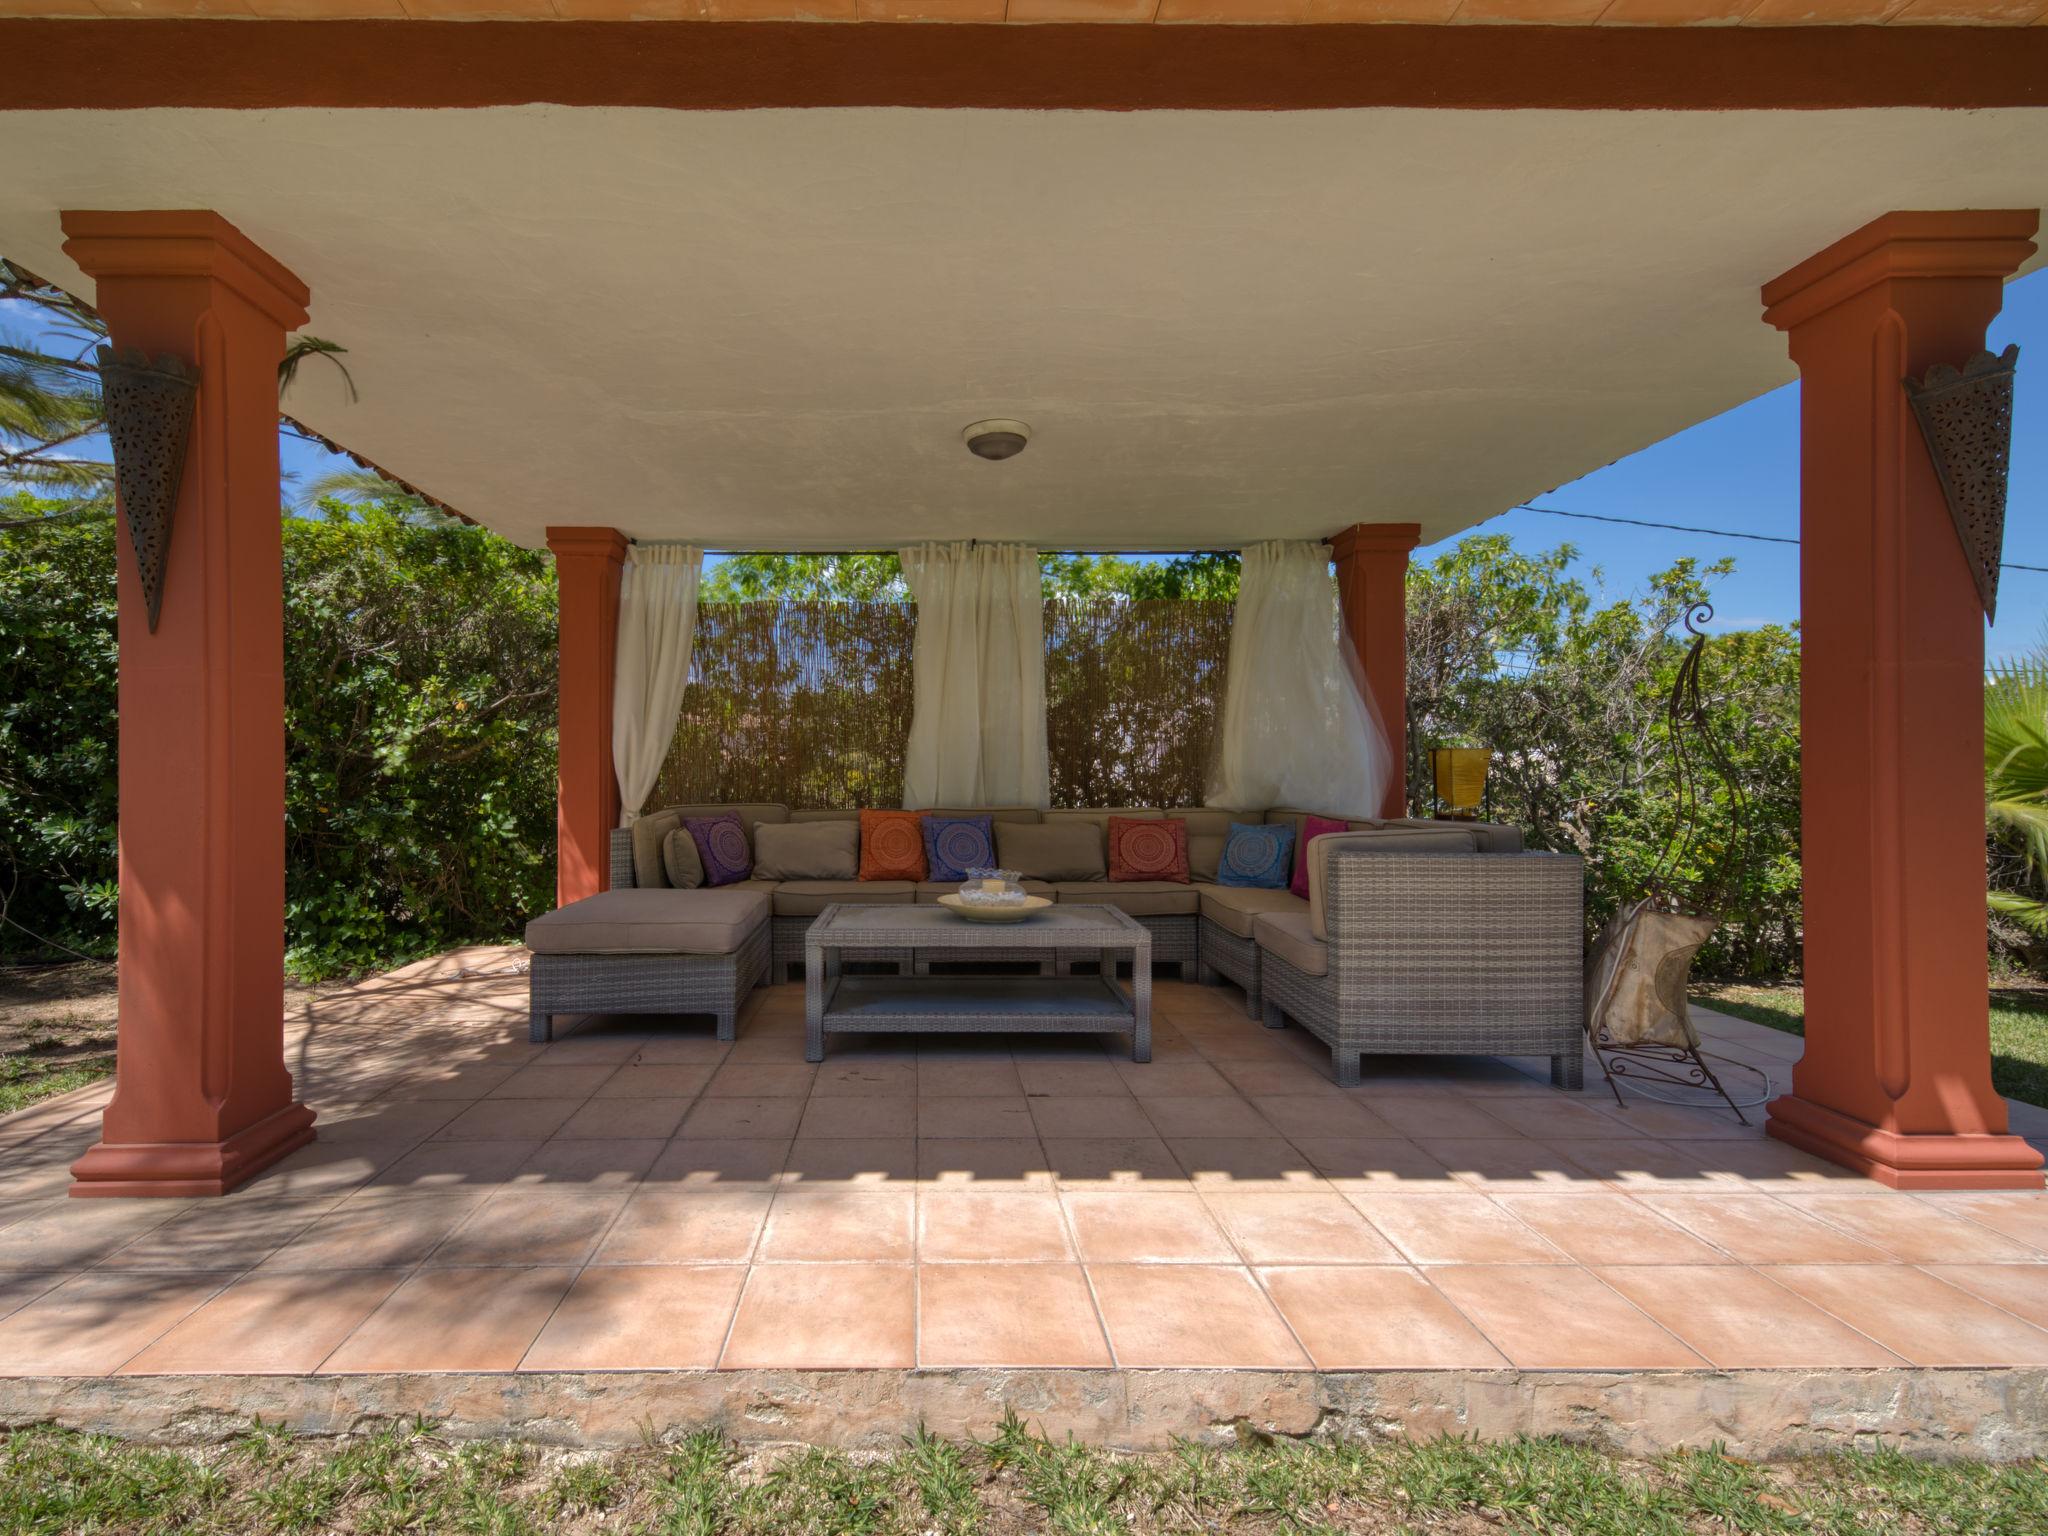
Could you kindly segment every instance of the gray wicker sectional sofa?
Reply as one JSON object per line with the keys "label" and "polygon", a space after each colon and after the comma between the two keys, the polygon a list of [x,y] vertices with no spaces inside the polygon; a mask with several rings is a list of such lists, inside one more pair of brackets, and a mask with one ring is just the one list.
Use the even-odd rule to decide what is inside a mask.
{"label": "gray wicker sectional sofa", "polygon": [[[1155,956],[1212,983],[1226,977],[1244,989],[1248,1014],[1274,1028],[1292,1020],[1329,1046],[1339,1082],[1358,1083],[1363,1055],[1455,1053],[1548,1056],[1558,1086],[1582,1086],[1581,863],[1576,857],[1525,852],[1513,827],[1427,821],[1355,821],[1310,845],[1310,894],[1219,885],[1215,875],[1231,821],[1301,822],[1307,813],[1285,808],[1267,811],[969,808],[934,812],[946,816],[987,814],[1000,823],[1079,820],[1106,830],[1109,816],[1182,817],[1189,825],[1190,883],[1027,880],[1027,887],[1056,901],[1115,904],[1151,930]],[[610,892],[533,924],[535,1039],[544,1039],[552,1012],[711,1012],[726,1039],[747,991],[765,977],[791,980],[803,964],[804,932],[831,903],[925,904],[958,887],[948,882],[753,879],[708,890],[672,890],[662,858],[663,840],[689,817],[736,810],[751,841],[759,823],[854,819],[859,813],[753,805],[670,807],[643,816],[611,837]],[[671,923],[671,940],[619,926],[641,907],[649,924]],[[907,952],[883,958],[903,969],[923,970],[942,957]],[[994,933],[982,959],[1043,959],[1043,953],[1008,955]],[[717,900],[718,914],[691,928],[691,910]],[[1085,957],[1059,953],[1052,962],[1064,973]]]}

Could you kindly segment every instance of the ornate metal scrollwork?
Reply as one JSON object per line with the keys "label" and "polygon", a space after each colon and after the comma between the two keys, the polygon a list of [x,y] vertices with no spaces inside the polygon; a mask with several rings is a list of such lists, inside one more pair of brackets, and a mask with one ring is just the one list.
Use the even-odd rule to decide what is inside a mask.
{"label": "ornate metal scrollwork", "polygon": [[148,628],[154,633],[160,614],[167,554],[200,380],[189,364],[172,354],[161,355],[153,362],[140,350],[98,348],[103,406],[113,453],[118,500],[129,532],[146,601]]}
{"label": "ornate metal scrollwork", "polygon": [[1907,377],[1903,386],[1917,418],[1987,618],[1994,618],[2002,551],[2013,417],[2013,398],[2018,346],[2010,345],[2001,356],[1981,351],[1961,368],[1935,364],[1919,382]]}

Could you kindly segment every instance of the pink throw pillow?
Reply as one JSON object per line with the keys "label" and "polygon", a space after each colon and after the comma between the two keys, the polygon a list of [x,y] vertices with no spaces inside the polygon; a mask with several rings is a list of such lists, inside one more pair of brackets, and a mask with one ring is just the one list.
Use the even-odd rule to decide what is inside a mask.
{"label": "pink throw pillow", "polygon": [[1309,842],[1316,837],[1332,833],[1341,833],[1349,830],[1347,822],[1309,815],[1305,817],[1300,838],[1297,843],[1295,863],[1290,889],[1299,897],[1307,899],[1309,895],[1307,856]]}

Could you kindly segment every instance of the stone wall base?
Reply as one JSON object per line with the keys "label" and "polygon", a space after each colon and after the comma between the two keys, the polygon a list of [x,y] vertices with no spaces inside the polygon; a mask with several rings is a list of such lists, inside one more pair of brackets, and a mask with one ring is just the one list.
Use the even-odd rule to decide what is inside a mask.
{"label": "stone wall base", "polygon": [[0,1379],[0,1426],[49,1423],[137,1440],[193,1444],[231,1437],[261,1420],[309,1436],[351,1435],[419,1416],[455,1439],[510,1438],[551,1445],[631,1447],[713,1427],[746,1444],[804,1443],[890,1450],[921,1424],[946,1437],[988,1436],[1007,1408],[1044,1433],[1127,1450],[1161,1449],[1177,1437],[1220,1444],[1252,1427],[1275,1436],[1340,1438],[1554,1435],[1632,1455],[1719,1443],[1735,1455],[1761,1460],[1881,1442],[1914,1454],[2011,1460],[2048,1455],[2048,1368],[1930,1369],[1594,1372],[1483,1370],[1344,1372],[1200,1370],[997,1370],[715,1371],[294,1376],[26,1377]]}

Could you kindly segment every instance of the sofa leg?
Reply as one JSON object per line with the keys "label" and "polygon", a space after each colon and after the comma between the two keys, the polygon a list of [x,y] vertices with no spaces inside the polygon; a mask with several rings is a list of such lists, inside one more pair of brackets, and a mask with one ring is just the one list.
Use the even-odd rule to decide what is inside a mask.
{"label": "sofa leg", "polygon": [[718,1009],[715,1014],[716,1028],[716,1038],[723,1042],[730,1042],[736,1039],[736,1024],[737,1008],[733,1006]]}
{"label": "sofa leg", "polygon": [[1337,1082],[1340,1087],[1359,1087],[1362,1082],[1362,1055],[1356,1051],[1333,1051],[1333,1065]]}
{"label": "sofa leg", "polygon": [[1262,1000],[1259,1015],[1264,1026],[1269,1029],[1277,1030],[1285,1028],[1285,1016],[1279,1005],[1269,1000]]}
{"label": "sofa leg", "polygon": [[1205,963],[1197,967],[1197,981],[1199,985],[1213,988],[1221,985],[1222,979],[1221,974]]}
{"label": "sofa leg", "polygon": [[1263,1000],[1257,990],[1248,987],[1245,991],[1245,1011],[1248,1018],[1255,1020],[1263,1020]]}
{"label": "sofa leg", "polygon": [[537,1007],[531,1010],[529,1037],[531,1043],[546,1043],[552,1039],[552,1015]]}
{"label": "sofa leg", "polygon": [[1550,1080],[1554,1087],[1570,1091],[1582,1091],[1584,1084],[1584,1051],[1580,1050],[1568,1054],[1552,1055],[1551,1060]]}

